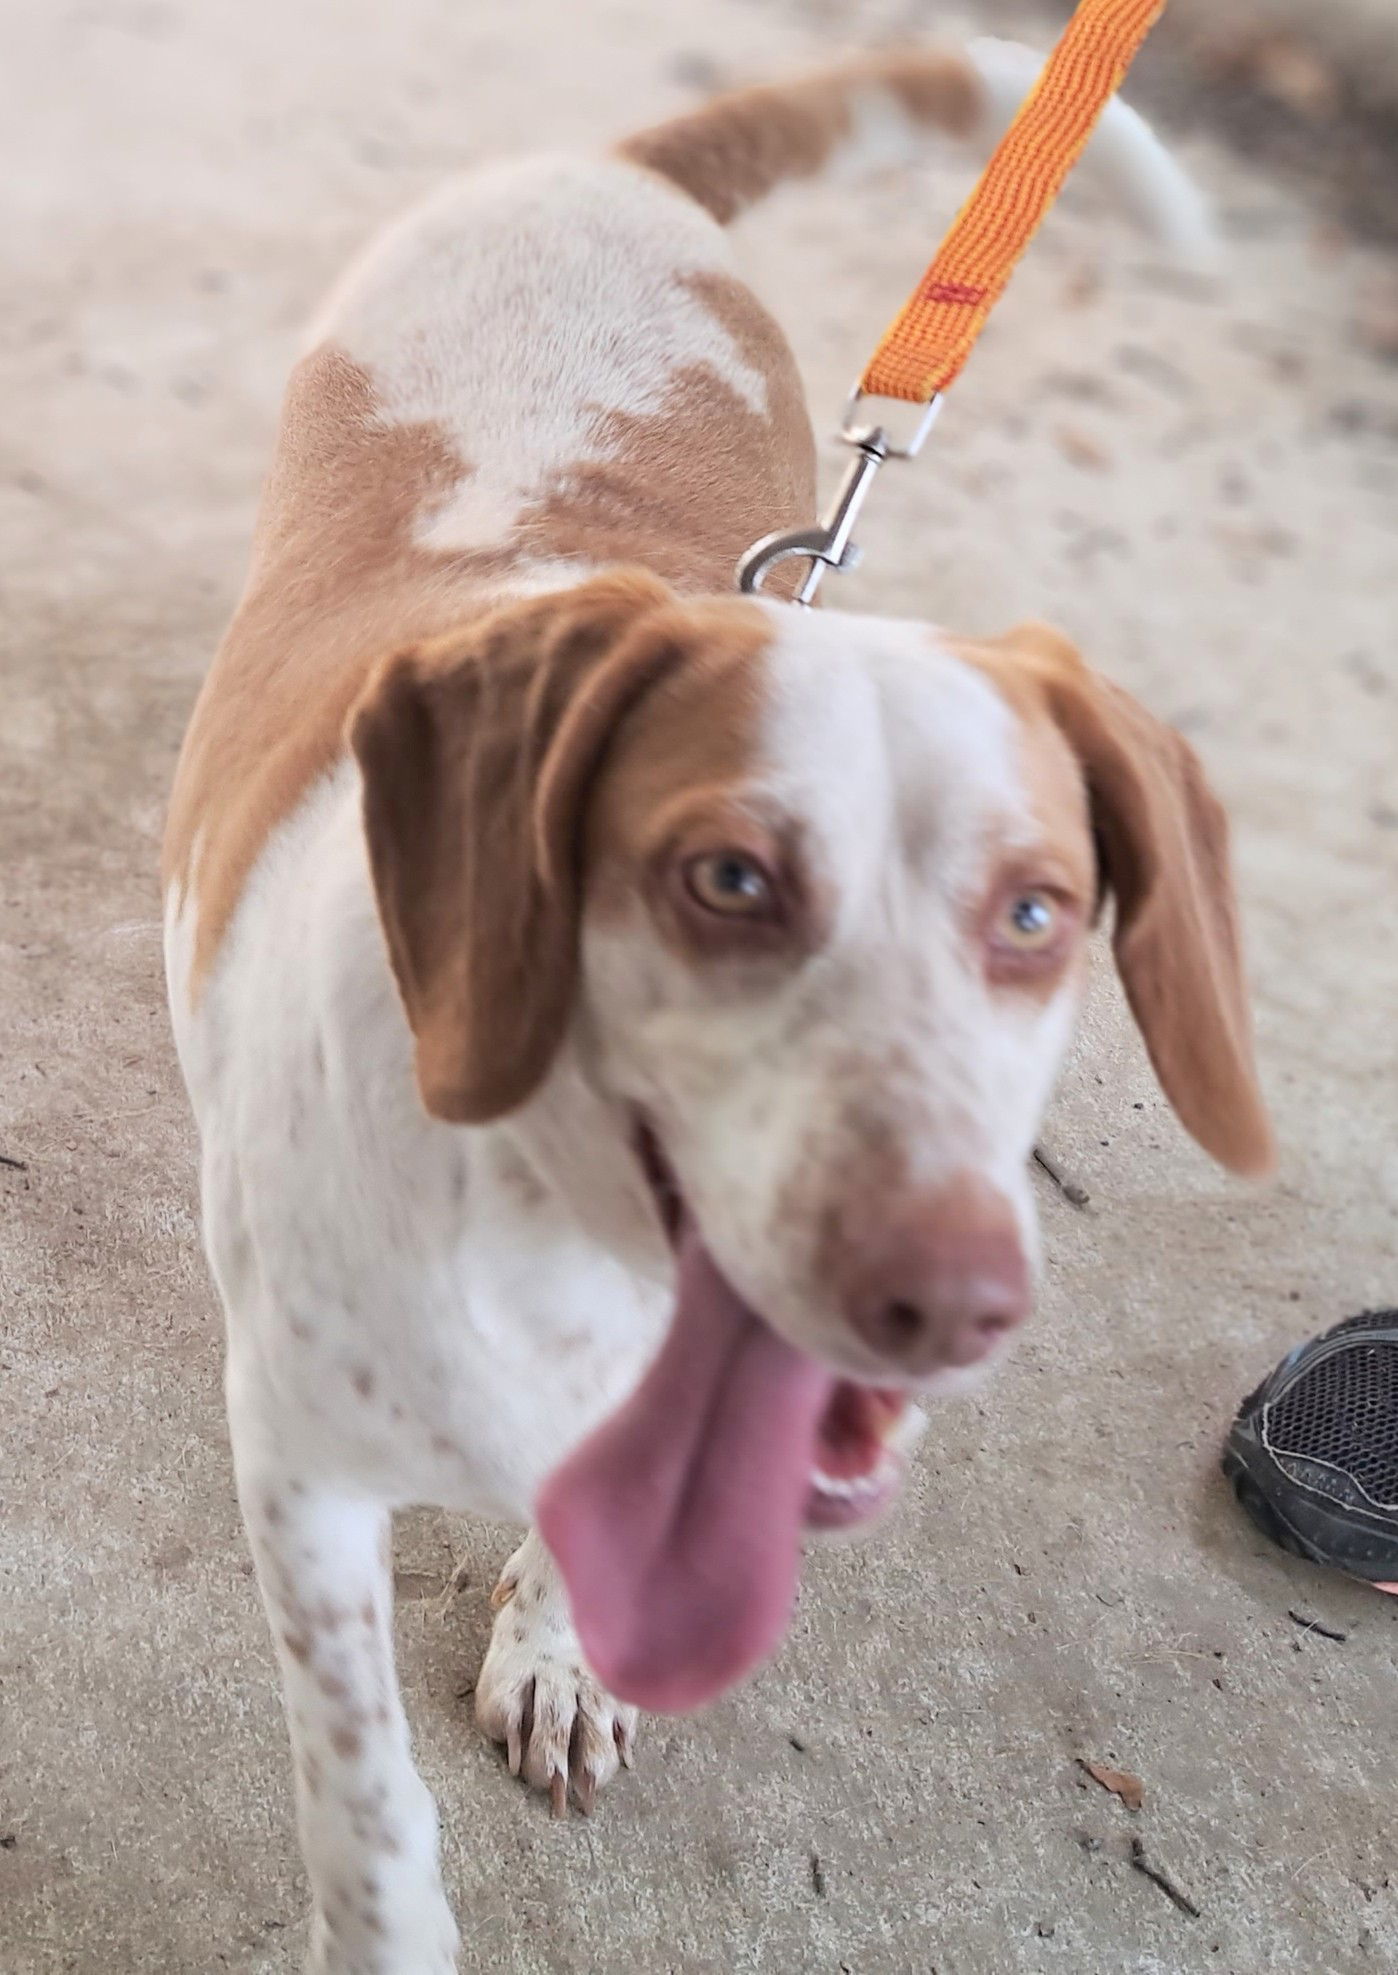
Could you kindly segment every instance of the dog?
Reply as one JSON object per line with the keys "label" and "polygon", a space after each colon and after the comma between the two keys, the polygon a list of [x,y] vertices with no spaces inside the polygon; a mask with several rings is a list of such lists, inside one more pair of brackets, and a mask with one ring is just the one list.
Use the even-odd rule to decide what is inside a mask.
{"label": "dog", "polygon": [[[227,1325],[226,1394],[237,1485],[286,1696],[315,1975],[431,1975],[456,1967],[457,1931],[439,1876],[436,1810],[414,1766],[391,1644],[390,1515],[429,1503],[527,1527],[502,1576],[475,1708],[528,1783],[582,1809],[630,1758],[638,1710],[693,1708],[777,1649],[808,1529],[863,1530],[894,1495],[916,1398],[959,1391],[1000,1358],[1028,1311],[1037,1250],[1026,1161],[1074,1020],[1090,926],[1110,893],[1116,963],[1163,1088],[1187,1129],[1228,1169],[1265,1170],[1271,1139],[1254,1067],[1223,816],[1188,745],[1039,625],[988,640],[735,593],[734,560],[757,535],[807,523],[815,509],[814,442],[793,360],[776,325],[733,271],[723,224],[782,181],[939,132],[993,139],[1036,72],[1023,50],[988,42],[963,53],[878,55],[799,83],[728,96],[594,158],[516,162],[455,183],[382,238],[331,295],[291,376],[243,596],[196,705],[176,775],[165,854],[167,976],[178,1052],[202,1139],[202,1226]],[[1204,226],[1195,192],[1138,118],[1114,104],[1089,152],[1161,233],[1186,243]]]}

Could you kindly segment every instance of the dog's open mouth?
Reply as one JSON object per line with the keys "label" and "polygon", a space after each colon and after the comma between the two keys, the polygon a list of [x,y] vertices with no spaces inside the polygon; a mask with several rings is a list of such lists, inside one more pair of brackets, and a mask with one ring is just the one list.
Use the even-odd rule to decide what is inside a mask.
{"label": "dog's open mouth", "polygon": [[[866,1386],[840,1379],[833,1380],[829,1399],[816,1427],[810,1467],[810,1487],[804,1519],[810,1528],[824,1530],[847,1529],[874,1518],[898,1491],[902,1464],[898,1433],[910,1414],[909,1398],[906,1390]],[[643,1124],[636,1133],[637,1154],[671,1244],[678,1252],[688,1219],[684,1199],[654,1132]]]}
{"label": "dog's open mouth", "polygon": [[795,1594],[803,1530],[853,1528],[872,1519],[896,1493],[902,1467],[895,1437],[910,1413],[907,1393],[843,1380],[780,1338],[737,1294],[710,1257],[652,1134],[642,1131],[637,1147],[679,1265],[675,1316],[660,1354],[633,1396],[548,1479],[537,1504],[538,1523],[567,1581],[575,1624],[592,1667],[618,1697],[652,1709],[678,1710],[710,1699],[775,1650],[788,1623]]}

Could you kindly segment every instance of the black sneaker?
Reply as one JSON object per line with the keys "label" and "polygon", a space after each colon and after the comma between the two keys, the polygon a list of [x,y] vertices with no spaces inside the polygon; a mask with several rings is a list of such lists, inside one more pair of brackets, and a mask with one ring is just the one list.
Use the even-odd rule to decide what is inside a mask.
{"label": "black sneaker", "polygon": [[1287,1551],[1398,1593],[1398,1309],[1359,1314],[1294,1349],[1242,1404],[1226,1443],[1221,1465],[1243,1507],[1261,1531]]}

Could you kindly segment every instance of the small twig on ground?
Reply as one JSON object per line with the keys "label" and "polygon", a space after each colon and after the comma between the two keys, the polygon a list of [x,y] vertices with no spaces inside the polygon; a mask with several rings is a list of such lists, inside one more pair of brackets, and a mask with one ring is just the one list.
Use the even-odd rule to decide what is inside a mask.
{"label": "small twig on ground", "polygon": [[1325,1639],[1339,1643],[1347,1642],[1348,1633],[1327,1627],[1318,1621],[1306,1617],[1293,1609],[1288,1609],[1287,1615],[1292,1622],[1304,1630],[1317,1634]]}
{"label": "small twig on ground", "polygon": [[463,1558],[455,1566],[441,1592],[438,1605],[438,1617],[445,1621],[456,1601],[470,1585],[470,1568],[468,1559]]}
{"label": "small twig on ground", "polygon": [[28,1172],[28,1166],[24,1160],[0,1153],[0,1166],[20,1172]]}
{"label": "small twig on ground", "polygon": [[1133,1868],[1155,1884],[1171,1901],[1176,1907],[1190,1917],[1201,1918],[1200,1910],[1164,1872],[1155,1867],[1146,1859],[1142,1842],[1139,1837],[1133,1837],[1131,1843],[1130,1862]]}
{"label": "small twig on ground", "polygon": [[817,1851],[813,1848],[810,1853],[810,1872],[812,1888],[817,1897],[823,1898],[827,1897],[827,1882],[822,1862]]}
{"label": "small twig on ground", "polygon": [[1033,1154],[1034,1161],[1041,1168],[1070,1204],[1081,1209],[1089,1203],[1090,1194],[1075,1182],[1066,1179],[1059,1169],[1042,1148],[1036,1145]]}

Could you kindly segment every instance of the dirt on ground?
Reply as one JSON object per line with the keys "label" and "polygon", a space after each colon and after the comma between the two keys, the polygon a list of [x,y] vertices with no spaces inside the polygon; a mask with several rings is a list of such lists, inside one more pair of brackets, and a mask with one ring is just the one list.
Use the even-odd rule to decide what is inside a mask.
{"label": "dirt on ground", "polygon": [[[1211,290],[1154,269],[1097,200],[1076,193],[1036,243],[918,465],[886,472],[863,529],[867,563],[831,600],[986,631],[1042,614],[1192,738],[1233,811],[1265,1077],[1284,1149],[1279,1178],[1253,1189],[1225,1181],[1183,1138],[1154,1086],[1105,962],[1045,1142],[1080,1205],[1041,1174],[1049,1262],[1040,1312],[1009,1371],[980,1399],[936,1413],[906,1502],[872,1542],[812,1556],[791,1641],[775,1666],[701,1718],[646,1724],[638,1762],[587,1823],[553,1824],[476,1735],[468,1698],[509,1533],[416,1514],[399,1530],[399,1637],[421,1766],[438,1796],[468,1970],[891,1975],[1375,1975],[1398,1966],[1398,1603],[1287,1561],[1251,1532],[1216,1473],[1217,1447],[1238,1399],[1288,1345],[1363,1305],[1397,1301],[1398,685],[1393,636],[1398,475],[1398,292],[1393,265],[1312,182],[1247,161],[1196,113],[1178,141],[1216,201],[1228,243],[1226,282]],[[5,0],[0,361],[0,1959],[5,1975],[283,1975],[300,1965],[305,1905],[273,1662],[236,1515],[220,1402],[220,1328],[195,1228],[195,1148],[163,1010],[156,873],[163,804],[184,719],[240,583],[254,501],[297,328],[350,249],[443,172],[505,150],[594,142],[692,101],[712,83],[778,72],[934,19],[903,0],[654,0],[518,0],[507,11],[440,1],[95,0],[40,9]],[[875,185],[794,193],[747,224],[744,256],[796,343],[822,427],[970,181],[951,156]],[[964,9],[935,21],[948,34],[991,17]]]}

